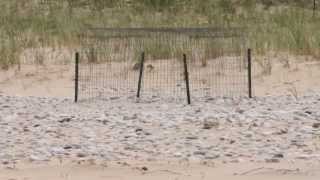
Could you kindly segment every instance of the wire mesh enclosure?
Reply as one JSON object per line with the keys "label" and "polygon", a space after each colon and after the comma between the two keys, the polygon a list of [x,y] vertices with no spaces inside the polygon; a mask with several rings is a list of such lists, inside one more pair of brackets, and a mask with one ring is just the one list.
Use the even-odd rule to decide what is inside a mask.
{"label": "wire mesh enclosure", "polygon": [[[246,46],[246,38],[241,28],[231,28],[227,29],[219,28],[95,28],[89,30],[80,36],[81,44],[81,51],[79,51],[78,80],[78,95],[79,99],[84,99],[105,98],[127,96],[151,97],[172,100],[185,100],[187,93],[186,74],[187,72],[190,88],[189,90],[191,98],[198,99],[221,96],[235,97],[248,96],[248,66]],[[186,64],[182,61],[185,54]]]}

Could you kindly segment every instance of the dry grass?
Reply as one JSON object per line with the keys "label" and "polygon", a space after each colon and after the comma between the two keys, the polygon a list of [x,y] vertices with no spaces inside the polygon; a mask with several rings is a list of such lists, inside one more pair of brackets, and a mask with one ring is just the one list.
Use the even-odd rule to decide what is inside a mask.
{"label": "dry grass", "polygon": [[[320,58],[320,21],[319,14],[313,17],[313,13],[308,3],[298,1],[276,2],[271,5],[262,1],[256,1],[208,0],[200,2],[196,0],[186,1],[160,1],[156,0],[127,3],[133,1],[88,1],[87,6],[76,1],[54,1],[50,4],[43,4],[22,0],[2,0],[0,4],[1,11],[0,16],[1,25],[0,30],[0,68],[5,69],[21,63],[19,57],[24,50],[32,48],[64,47],[71,48],[79,47],[78,33],[87,27],[95,27],[99,26],[114,27],[199,27],[218,26],[222,27],[239,26],[245,26],[249,35],[246,45],[251,47],[257,54],[263,55],[271,51],[286,52],[296,55],[310,55],[317,59]],[[204,67],[208,60],[219,56],[219,52],[214,51],[218,48],[207,48],[201,49],[199,45],[198,49],[194,49],[193,56],[201,60]],[[146,48],[155,59],[159,59],[173,52],[164,46],[160,48],[151,42]],[[37,64],[45,64],[46,59],[35,54]],[[224,45],[218,41],[213,44],[209,44],[208,47],[219,47]],[[97,59],[91,54],[91,59],[94,63]],[[270,70],[270,65],[262,64],[265,68]],[[181,53],[178,48],[176,53]],[[137,59],[134,54],[132,59]]]}

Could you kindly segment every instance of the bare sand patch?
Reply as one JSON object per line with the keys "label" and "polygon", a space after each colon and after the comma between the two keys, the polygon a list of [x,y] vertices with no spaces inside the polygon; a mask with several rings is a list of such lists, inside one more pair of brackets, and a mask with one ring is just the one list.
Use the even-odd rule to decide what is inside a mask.
{"label": "bare sand patch", "polygon": [[22,179],[35,180],[88,180],[86,179],[95,180],[109,179],[120,180],[145,180],[149,179],[158,180],[166,179],[179,180],[209,180],[213,179],[236,180],[257,180],[255,179],[267,180],[271,179],[276,180],[315,180],[320,178],[320,166],[303,163],[298,163],[292,164],[288,163],[272,164],[256,164],[252,163],[240,164],[212,164],[180,163],[175,162],[159,163],[123,162],[121,163],[111,162],[104,165],[96,165],[88,163],[80,165],[78,164],[65,164],[53,163],[44,165],[26,164],[20,164],[14,169],[6,169],[0,170],[0,178],[7,180],[18,180]]}
{"label": "bare sand patch", "polygon": [[[7,71],[0,71],[0,93],[18,96],[35,96],[58,97],[73,97],[74,89],[74,67],[73,63],[68,65],[22,65],[21,70],[17,70],[17,68],[13,68]],[[255,96],[280,95],[286,95],[290,94],[296,96],[300,96],[310,91],[320,91],[320,83],[318,80],[320,77],[320,62],[315,60],[311,61],[299,61],[301,60],[290,61],[290,65],[287,63],[283,63],[275,59],[272,62],[271,68],[255,63],[253,71],[253,88]],[[209,71],[200,73],[204,75],[209,73],[210,75],[209,68],[204,68],[200,71]],[[138,83],[136,82],[131,82],[131,85]],[[154,80],[151,76],[148,80]],[[199,79],[198,76],[193,78]]]}

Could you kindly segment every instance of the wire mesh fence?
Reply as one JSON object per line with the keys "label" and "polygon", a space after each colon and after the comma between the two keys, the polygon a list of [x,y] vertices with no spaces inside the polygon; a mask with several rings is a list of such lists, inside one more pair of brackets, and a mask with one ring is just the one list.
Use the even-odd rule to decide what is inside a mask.
{"label": "wire mesh fence", "polygon": [[[248,80],[246,44],[246,39],[242,29],[238,28],[229,29],[215,28],[124,28],[118,29],[114,28],[95,28],[88,31],[80,36],[81,44],[78,79],[79,89],[79,99],[84,99],[105,98],[127,96],[136,97],[139,83],[139,77],[141,77],[141,97],[149,97],[172,100],[186,100],[186,76],[185,72],[186,68],[189,76],[190,92],[192,98],[201,99],[201,98],[222,96],[235,97],[248,96]],[[185,54],[187,65],[185,69],[183,61],[183,54]]]}

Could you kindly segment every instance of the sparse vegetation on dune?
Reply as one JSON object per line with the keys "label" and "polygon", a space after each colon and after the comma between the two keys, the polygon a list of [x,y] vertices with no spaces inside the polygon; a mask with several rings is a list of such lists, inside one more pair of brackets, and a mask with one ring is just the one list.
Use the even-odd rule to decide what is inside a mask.
{"label": "sparse vegetation on dune", "polygon": [[[215,0],[102,0],[1,0],[0,5],[1,10],[0,15],[0,64],[2,69],[7,69],[11,66],[19,63],[19,56],[24,49],[42,47],[75,47],[79,44],[77,35],[86,27],[197,27],[220,27],[245,26],[249,37],[250,47],[262,55],[268,52],[283,52],[302,55],[310,55],[320,59],[320,10],[313,15],[313,0]],[[316,1],[320,9],[320,0]]]}

